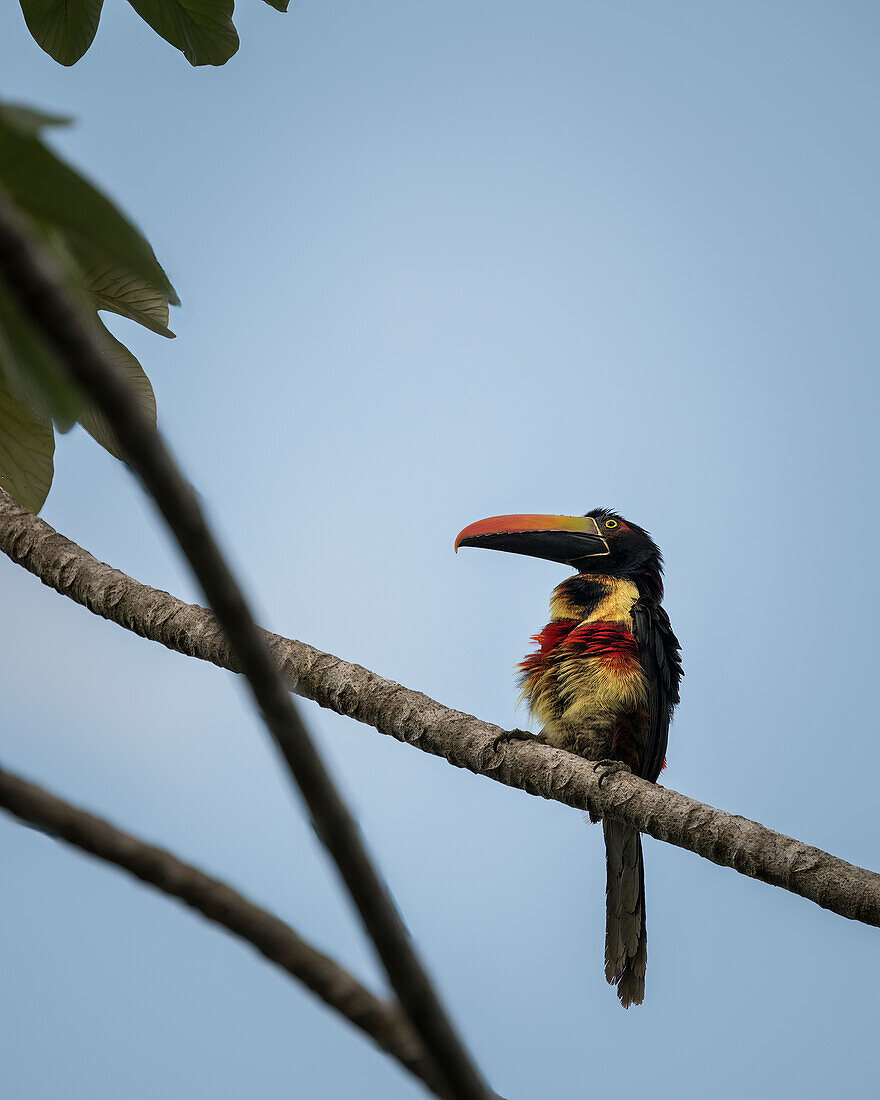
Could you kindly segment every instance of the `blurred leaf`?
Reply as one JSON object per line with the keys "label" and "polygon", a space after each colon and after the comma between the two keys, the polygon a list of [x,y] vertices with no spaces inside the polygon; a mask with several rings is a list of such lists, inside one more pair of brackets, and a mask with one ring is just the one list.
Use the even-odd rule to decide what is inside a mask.
{"label": "blurred leaf", "polygon": [[69,66],[74,64],[88,49],[95,37],[102,9],[103,0],[19,0],[28,29],[41,48],[62,65]]}
{"label": "blurred leaf", "polygon": [[80,250],[87,251],[91,262],[98,255],[106,261],[119,264],[139,276],[150,286],[166,295],[173,305],[178,303],[177,296],[147,241],[111,202],[43,145],[32,129],[29,134],[22,129],[21,108],[11,124],[7,112],[0,112],[0,183],[19,208],[45,226],[62,230],[72,251],[81,262]]}
{"label": "blurred leaf", "polygon": [[26,136],[37,135],[44,128],[48,126],[67,126],[74,120],[68,116],[50,115],[21,104],[7,103],[0,103],[0,122]]}
{"label": "blurred leaf", "polygon": [[60,431],[68,431],[76,421],[82,408],[82,399],[51,348],[42,335],[21,312],[4,289],[0,287],[0,368],[5,376],[6,383],[13,396],[36,416],[54,420]]}
{"label": "blurred leaf", "polygon": [[[161,335],[171,338],[175,335],[168,327],[169,315],[169,305],[167,295],[158,291],[138,276],[127,270],[102,260],[99,260],[84,271],[83,284],[93,301],[96,309],[104,309],[128,318]],[[81,257],[87,250],[80,249]]]}
{"label": "blurred leaf", "polygon": [[289,4],[289,0],[266,0],[264,1],[277,10],[283,13],[287,12]]}
{"label": "blurred leaf", "polygon": [[180,50],[192,65],[222,65],[239,50],[239,39],[231,18],[234,7],[233,0],[128,0],[132,7],[161,37]]}
{"label": "blurred leaf", "polygon": [[53,479],[54,434],[50,420],[36,414],[16,400],[0,371],[0,486],[7,491],[24,507],[35,513],[39,511],[45,500]]}
{"label": "blurred leaf", "polygon": [[[147,375],[133,354],[101,325],[103,333],[109,345],[109,355],[123,374],[127,377],[135,390],[140,407],[155,426],[157,418],[157,408],[153,389]],[[112,429],[103,414],[92,407],[80,415],[79,422],[92,437],[111,454],[122,461],[126,461],[126,457]]]}

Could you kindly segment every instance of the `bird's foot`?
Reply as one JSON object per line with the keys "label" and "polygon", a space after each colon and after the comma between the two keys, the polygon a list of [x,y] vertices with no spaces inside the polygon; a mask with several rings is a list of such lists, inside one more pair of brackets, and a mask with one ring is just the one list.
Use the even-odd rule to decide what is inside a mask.
{"label": "bird's foot", "polygon": [[493,742],[493,751],[498,752],[501,745],[509,743],[513,741],[535,741],[543,744],[547,744],[543,734],[535,734],[528,731],[518,729],[514,729],[502,733],[495,738]]}
{"label": "bird's foot", "polygon": [[615,759],[604,759],[593,762],[593,770],[599,775],[599,784],[600,788],[608,778],[617,773],[623,771],[632,773],[631,767],[622,761]]}

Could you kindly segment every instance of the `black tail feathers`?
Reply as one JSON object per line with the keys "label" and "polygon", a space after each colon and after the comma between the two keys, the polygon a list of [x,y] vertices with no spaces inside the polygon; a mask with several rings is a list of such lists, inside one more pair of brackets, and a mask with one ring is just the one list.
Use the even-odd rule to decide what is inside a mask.
{"label": "black tail feathers", "polygon": [[616,986],[619,999],[624,1007],[642,1003],[644,996],[647,953],[644,894],[644,869],[640,834],[633,826],[605,819],[603,825],[606,847],[606,864],[607,868],[605,970],[607,982]]}

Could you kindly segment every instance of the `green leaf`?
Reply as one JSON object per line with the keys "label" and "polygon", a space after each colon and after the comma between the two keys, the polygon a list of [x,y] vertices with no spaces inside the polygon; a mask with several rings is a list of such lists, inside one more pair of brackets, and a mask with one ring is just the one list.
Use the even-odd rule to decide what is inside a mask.
{"label": "green leaf", "polygon": [[[155,425],[156,401],[149,380],[135,357],[105,329],[95,310],[111,310],[167,337],[174,336],[168,327],[170,304],[180,304],[176,294],[146,240],[104,196],[45,147],[39,137],[45,127],[69,121],[22,106],[0,103],[0,188],[4,188],[53,254],[84,319],[104,338],[110,356],[129,379],[144,412]],[[0,287],[0,483],[35,511],[42,505],[52,480],[53,420],[57,429],[67,431],[76,420],[116,458],[125,457],[110,425],[96,409],[85,406],[78,387],[72,382],[55,348],[19,308],[13,296]]]}
{"label": "green leaf", "polygon": [[6,112],[0,112],[0,184],[21,210],[45,226],[62,230],[70,249],[82,264],[81,250],[119,264],[145,280],[148,285],[165,294],[173,304],[178,304],[177,296],[145,238],[100,192],[48,150],[34,133],[23,132],[20,113],[11,125]]}
{"label": "green leaf", "polygon": [[[83,286],[91,297],[95,308],[111,311],[134,321],[156,333],[171,338],[175,335],[168,327],[169,315],[169,304],[167,295],[157,290],[137,275],[117,265],[99,259],[83,271]],[[80,250],[82,263],[84,250]]]}
{"label": "green leaf", "polygon": [[265,0],[265,2],[277,10],[283,13],[287,12],[289,4],[289,0]]}
{"label": "green leaf", "polygon": [[239,50],[239,39],[231,18],[234,7],[234,0],[128,0],[132,7],[161,37],[180,50],[192,65],[222,65]]}
{"label": "green leaf", "polygon": [[39,512],[47,496],[53,477],[54,434],[50,420],[36,414],[18,401],[10,390],[1,371],[0,373],[0,486],[8,492],[24,507],[35,513]]}
{"label": "green leaf", "polygon": [[19,0],[28,29],[40,47],[59,63],[66,66],[72,65],[82,57],[92,43],[97,30],[102,8],[103,0]]}
{"label": "green leaf", "polygon": [[21,312],[5,290],[0,287],[0,368],[3,372],[8,388],[17,401],[23,404],[37,417],[54,420],[61,431],[67,431],[73,426],[82,408],[82,399],[54,352],[42,335]]}
{"label": "green leaf", "polygon": [[[127,377],[136,393],[140,407],[155,426],[157,417],[157,408],[154,393],[149,379],[138,361],[131,352],[101,325],[108,344],[109,355],[123,374]],[[105,417],[96,408],[90,408],[80,415],[79,422],[92,437],[111,454],[122,461],[126,461],[126,457],[113,431]]]}

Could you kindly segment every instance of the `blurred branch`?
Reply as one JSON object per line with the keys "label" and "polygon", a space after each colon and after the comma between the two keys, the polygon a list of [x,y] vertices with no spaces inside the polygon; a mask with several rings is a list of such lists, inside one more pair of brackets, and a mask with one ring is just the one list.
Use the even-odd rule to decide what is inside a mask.
{"label": "blurred branch", "polygon": [[53,348],[78,387],[105,418],[129,463],[162,513],[214,610],[233,654],[275,743],[286,762],[309,809],[314,828],[336,864],[400,1002],[449,1085],[451,1093],[462,1100],[487,1100],[491,1093],[445,1011],[418,958],[408,932],[387,887],[370,858],[357,824],[345,805],[305,727],[250,612],[243,593],[210,530],[193,487],[185,479],[164,442],[141,409],[132,386],[111,360],[67,284],[63,273],[5,195],[0,192],[0,276],[13,301]]}
{"label": "blurred branch", "polygon": [[[794,893],[843,916],[876,926],[880,925],[880,876],[742,817],[736,816],[626,773],[615,773],[600,785],[591,763],[561,750],[529,742],[492,746],[501,729],[301,642],[266,632],[262,634],[290,689],[324,707],[375,727],[381,732],[470,771],[534,794],[632,824],[651,836],[689,850],[720,865]],[[43,582],[100,616],[178,652],[199,658],[234,672],[240,671],[213,613],[145,585],[103,563],[21,507],[0,490],[0,549]]]}
{"label": "blurred branch", "polygon": [[162,892],[179,899],[255,947],[263,955],[298,980],[377,1043],[438,1096],[448,1098],[450,1094],[406,1016],[395,1005],[378,999],[338,964],[301,939],[293,929],[273,914],[259,907],[226,884],[185,863],[167,850],[149,845],[104,820],[66,802],[39,787],[0,768],[0,805],[18,818],[101,859],[118,866]]}

